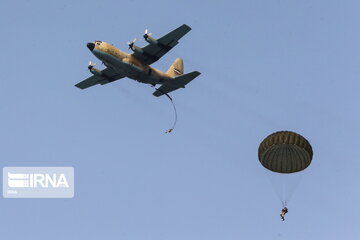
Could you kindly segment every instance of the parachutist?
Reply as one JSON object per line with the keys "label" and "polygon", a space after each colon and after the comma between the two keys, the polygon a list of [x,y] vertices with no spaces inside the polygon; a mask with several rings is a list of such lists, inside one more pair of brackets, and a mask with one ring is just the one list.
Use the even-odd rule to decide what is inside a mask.
{"label": "parachutist", "polygon": [[285,219],[284,217],[285,215],[288,211],[287,207],[284,207],[281,211],[280,216],[283,222]]}
{"label": "parachutist", "polygon": [[170,129],[166,130],[165,134],[166,133],[171,133],[173,129]]}

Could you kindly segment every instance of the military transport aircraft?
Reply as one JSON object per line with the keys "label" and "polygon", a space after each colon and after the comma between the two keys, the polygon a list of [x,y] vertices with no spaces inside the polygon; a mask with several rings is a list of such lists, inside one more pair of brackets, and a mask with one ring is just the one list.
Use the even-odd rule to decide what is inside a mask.
{"label": "military transport aircraft", "polygon": [[149,44],[142,48],[134,45],[136,39],[130,43],[128,43],[129,47],[134,53],[128,54],[109,44],[102,41],[96,41],[93,43],[88,43],[87,46],[94,55],[104,63],[107,68],[103,70],[96,69],[90,61],[88,68],[93,75],[85,80],[75,85],[77,88],[84,89],[99,84],[103,85],[117,80],[126,77],[133,79],[139,82],[150,84],[154,86],[157,84],[163,84],[152,94],[157,97],[183,87],[195,78],[201,74],[197,71],[184,74],[183,60],[178,57],[170,67],[167,72],[163,72],[154,68],[149,66],[158,60],[175,46],[178,44],[178,40],[192,29],[185,24],[158,39],[153,38],[149,32],[145,30],[144,38]]}

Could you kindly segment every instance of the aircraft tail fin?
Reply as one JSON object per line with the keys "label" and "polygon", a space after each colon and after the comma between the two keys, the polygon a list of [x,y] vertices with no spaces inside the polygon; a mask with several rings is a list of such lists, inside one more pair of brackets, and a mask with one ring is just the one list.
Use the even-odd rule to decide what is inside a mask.
{"label": "aircraft tail fin", "polygon": [[180,58],[176,58],[175,60],[166,73],[172,77],[174,78],[183,74],[184,72],[184,67],[183,60]]}

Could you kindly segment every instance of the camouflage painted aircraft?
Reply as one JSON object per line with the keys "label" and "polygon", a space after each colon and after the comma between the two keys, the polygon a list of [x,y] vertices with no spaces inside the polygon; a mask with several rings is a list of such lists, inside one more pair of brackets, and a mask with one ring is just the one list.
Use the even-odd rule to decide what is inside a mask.
{"label": "camouflage painted aircraft", "polygon": [[167,72],[163,72],[154,68],[149,66],[158,60],[169,51],[178,44],[178,40],[192,29],[184,24],[166,35],[158,39],[153,38],[149,32],[145,30],[144,38],[149,44],[142,48],[134,45],[136,39],[130,43],[128,43],[129,47],[134,53],[128,54],[107,43],[100,41],[96,41],[93,43],[88,43],[87,46],[94,55],[104,63],[107,68],[103,70],[96,69],[90,61],[88,68],[93,75],[85,80],[75,85],[77,88],[84,89],[99,84],[103,85],[120,79],[126,77],[133,79],[139,82],[150,84],[154,86],[157,84],[162,84],[153,94],[155,96],[160,96],[181,88],[201,74],[197,71],[184,74],[183,60],[178,57],[170,67]]}

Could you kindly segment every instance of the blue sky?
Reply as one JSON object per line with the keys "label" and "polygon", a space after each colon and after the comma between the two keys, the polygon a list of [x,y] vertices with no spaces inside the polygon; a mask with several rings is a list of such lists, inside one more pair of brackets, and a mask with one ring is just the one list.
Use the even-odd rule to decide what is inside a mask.
{"label": "blue sky", "polygon": [[[290,0],[206,1],[10,1],[2,0],[0,11],[0,23],[2,40],[0,101],[1,117],[0,157],[2,166],[71,166],[75,168],[75,199],[0,199],[0,235],[2,239],[122,239],[126,240],[259,239],[354,239],[360,238],[359,175],[359,144],[360,116],[357,105],[360,92],[359,1],[300,1]],[[90,75],[86,66],[89,60],[100,63],[85,46],[88,41],[104,40],[126,51],[128,41],[141,37],[145,28],[150,29],[154,37],[159,37],[184,23],[192,27],[192,31],[181,40],[179,45],[153,66],[165,71],[176,57],[184,58],[186,72],[197,70],[203,74],[186,87],[172,94],[178,111],[178,123],[173,133],[163,134],[173,121],[173,108],[166,97],[154,98],[150,87],[128,79],[82,91],[72,86]],[[285,222],[279,220],[281,205],[265,171],[257,160],[257,146],[268,134],[280,130],[292,130],[305,136],[313,146],[314,154],[313,162],[304,173],[289,205],[289,213]]]}

